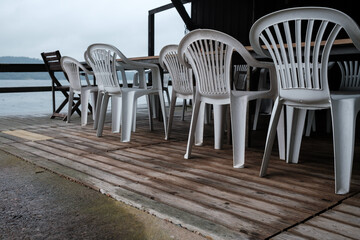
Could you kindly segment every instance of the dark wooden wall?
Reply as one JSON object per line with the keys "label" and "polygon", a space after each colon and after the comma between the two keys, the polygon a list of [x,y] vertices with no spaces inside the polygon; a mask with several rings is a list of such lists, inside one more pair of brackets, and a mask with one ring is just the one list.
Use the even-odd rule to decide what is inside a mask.
{"label": "dark wooden wall", "polygon": [[193,0],[192,2],[191,19],[197,28],[208,28],[218,30],[226,33],[236,38],[245,45],[249,44],[248,34],[253,23],[255,21],[262,16],[271,12],[285,8],[301,6],[321,6],[335,8],[346,13],[356,20],[356,22],[360,23],[360,15],[358,9],[355,5],[356,0],[342,0],[338,1],[330,0],[278,0]]}

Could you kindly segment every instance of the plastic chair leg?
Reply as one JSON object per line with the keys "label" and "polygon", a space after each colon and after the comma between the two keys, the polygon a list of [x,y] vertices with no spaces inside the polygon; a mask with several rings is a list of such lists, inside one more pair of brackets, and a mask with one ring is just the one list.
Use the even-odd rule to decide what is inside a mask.
{"label": "plastic chair leg", "polygon": [[101,107],[103,99],[104,94],[100,91],[98,91],[97,95],[96,104],[96,108],[94,121],[93,128],[95,131],[98,127],[98,124],[99,120]]}
{"label": "plastic chair leg", "polygon": [[119,96],[113,95],[111,98],[111,107],[112,125],[112,132],[114,133],[118,133],[120,132],[121,118],[121,104],[122,100],[121,96]]}
{"label": "plastic chair leg", "polygon": [[[156,110],[155,106],[155,98],[154,96],[146,95],[146,99],[148,108],[149,126],[150,131],[153,131],[153,110],[154,112]],[[135,109],[134,116],[134,122],[136,125],[136,111]],[[137,102],[134,103],[137,104]],[[136,105],[135,108],[137,107]],[[156,117],[156,112],[155,115]],[[154,104],[152,104],[153,102]]]}
{"label": "plastic chair leg", "polygon": [[221,105],[213,104],[214,112],[214,149],[220,149],[222,148],[224,128],[224,119],[225,115],[226,105]]}
{"label": "plastic chair leg", "polygon": [[245,163],[245,152],[247,120],[247,116],[248,100],[244,97],[240,98],[236,97],[232,97],[231,102],[232,102],[231,107],[231,127],[232,131],[233,151],[233,168],[243,168]]}
{"label": "plastic chair leg", "polygon": [[257,99],[256,102],[256,106],[254,116],[253,125],[252,130],[256,130],[257,128],[258,116],[259,118],[261,103],[262,99]]}
{"label": "plastic chair leg", "polygon": [[274,103],[274,104],[269,124],[269,126],[266,141],[263,159],[262,162],[260,173],[260,177],[262,177],[266,175],[266,173],[268,165],[271,155],[273,145],[276,134],[276,130],[281,112],[282,108],[282,104],[279,100],[278,98],[277,98]]}
{"label": "plastic chair leg", "polygon": [[197,122],[196,126],[195,135],[195,145],[198,146],[202,146],[203,144],[204,127],[205,115],[205,109],[206,105],[205,102],[201,102],[200,105],[199,113]]}
{"label": "plastic chair leg", "polygon": [[164,129],[165,135],[165,139],[169,138],[168,137],[167,124],[167,116],[165,103],[164,98],[163,91],[161,90],[160,89],[158,93],[159,95],[159,99],[162,112],[163,120]]}
{"label": "plastic chair leg", "polygon": [[69,93],[68,108],[67,119],[67,123],[71,122],[70,121],[71,116],[72,106],[74,95],[73,89],[71,88],[70,87]]}
{"label": "plastic chair leg", "polygon": [[99,119],[97,131],[97,135],[98,137],[102,136],[103,129],[105,121],[107,109],[109,97],[108,93],[103,95],[103,100],[100,108]]}
{"label": "plastic chair leg", "polygon": [[200,108],[200,103],[201,103],[197,96],[195,96],[195,98],[193,102],[193,108],[190,126],[188,138],[188,140],[186,152],[184,156],[185,159],[189,159],[191,156],[192,147],[194,142],[194,135],[198,119],[198,116]]}
{"label": "plastic chair leg", "polygon": [[186,103],[186,99],[183,99],[183,103],[182,116],[182,121],[184,121],[186,108],[187,108]]}
{"label": "plastic chair leg", "polygon": [[298,161],[301,145],[302,136],[303,134],[307,110],[305,109],[300,109],[287,106],[286,111],[287,109],[287,130],[288,128],[287,135],[287,155],[286,159],[287,163],[298,163]]}
{"label": "plastic chair leg", "polygon": [[97,97],[98,95],[97,91],[92,91],[91,94],[90,98],[92,109],[92,117],[93,121],[95,121],[97,108]]}
{"label": "plastic chair leg", "polygon": [[211,120],[212,112],[212,105],[210,104],[205,104],[205,119],[204,123],[206,124],[210,124]]}
{"label": "plastic chair leg", "polygon": [[354,154],[355,132],[356,116],[360,106],[360,102],[356,103],[354,99],[341,99],[343,100],[332,101],[332,110],[333,132],[334,154],[335,182],[335,194],[345,194],[349,192],[350,188],[353,159]]}
{"label": "plastic chair leg", "polygon": [[134,109],[133,114],[134,114],[133,117],[132,128],[132,132],[136,132],[136,125],[137,109],[137,99],[135,99]]}
{"label": "plastic chair leg", "polygon": [[315,119],[315,110],[308,110],[307,113],[308,114],[307,118],[307,122],[306,127],[305,136],[310,136],[311,131],[313,128],[314,123]]}
{"label": "plastic chair leg", "polygon": [[169,139],[172,128],[172,126],[174,114],[176,103],[177,97],[175,93],[173,91],[172,94],[170,104],[169,114],[168,123],[168,128],[167,126],[168,132],[168,136],[166,140],[168,140]]}
{"label": "plastic chair leg", "polygon": [[170,95],[167,87],[166,89],[165,87],[164,91],[166,95],[168,103],[169,107],[171,103],[170,99]]}
{"label": "plastic chair leg", "polygon": [[122,95],[122,104],[121,125],[121,142],[129,142],[131,138],[131,134],[133,119],[133,115],[135,100],[135,92],[131,91],[127,92],[123,92]]}
{"label": "plastic chair leg", "polygon": [[81,93],[81,114],[81,126],[86,126],[87,124],[88,116],[87,111],[88,113],[88,106],[90,94],[90,90],[83,90]]}
{"label": "plastic chair leg", "polygon": [[279,121],[277,127],[278,148],[279,153],[279,157],[281,160],[285,160],[286,158],[286,153],[285,134],[285,116],[284,109],[283,107],[280,114]]}
{"label": "plastic chair leg", "polygon": [[150,105],[149,109],[152,109],[152,118],[156,118],[157,116],[158,108],[157,108],[155,99],[155,95],[150,95],[149,98],[150,98],[150,102],[151,106]]}

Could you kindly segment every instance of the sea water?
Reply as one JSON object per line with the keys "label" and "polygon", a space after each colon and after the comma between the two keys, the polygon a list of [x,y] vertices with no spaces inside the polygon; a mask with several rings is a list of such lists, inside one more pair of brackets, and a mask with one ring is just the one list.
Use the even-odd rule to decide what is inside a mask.
{"label": "sea water", "polygon": [[[52,113],[52,91],[46,92],[32,92],[10,93],[0,93],[0,116],[27,115],[44,115],[48,114],[50,117]],[[51,80],[10,80],[6,80],[0,79],[0,87],[15,87],[38,86],[51,86]],[[55,95],[56,103],[56,108],[60,105],[64,99],[64,95],[60,92],[57,91]],[[138,105],[145,105],[146,101],[145,97],[138,98]],[[68,82],[65,80],[60,80],[62,85],[68,85]],[[60,112],[65,113],[67,112],[67,104]],[[166,96],[164,96],[165,100],[166,102]],[[110,108],[110,101],[109,106]]]}
{"label": "sea water", "polygon": [[[52,94],[49,90],[49,92],[32,92],[10,93],[0,93],[0,116],[20,115],[39,114],[39,115],[46,114],[52,115]],[[51,86],[51,80],[6,80],[0,79],[0,87],[16,87],[39,86]],[[56,92],[57,103],[60,104],[63,99],[61,92]]]}

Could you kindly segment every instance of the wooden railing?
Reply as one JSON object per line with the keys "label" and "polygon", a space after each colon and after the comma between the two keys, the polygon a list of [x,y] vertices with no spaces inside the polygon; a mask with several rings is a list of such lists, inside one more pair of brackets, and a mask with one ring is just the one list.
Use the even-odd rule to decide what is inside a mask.
{"label": "wooden railing", "polygon": [[[0,66],[0,72],[47,72],[47,71],[44,64],[7,64],[1,63]],[[38,92],[51,91],[52,89],[51,84],[50,86],[51,80],[49,75],[49,86],[30,86],[26,87],[22,86],[18,87],[0,87],[0,93],[6,93],[25,92]],[[31,81],[31,79],[28,80]]]}

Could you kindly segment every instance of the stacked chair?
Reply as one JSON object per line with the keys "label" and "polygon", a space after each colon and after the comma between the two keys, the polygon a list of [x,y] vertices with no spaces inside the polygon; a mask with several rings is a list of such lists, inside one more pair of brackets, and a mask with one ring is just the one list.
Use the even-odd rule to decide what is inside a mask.
{"label": "stacked chair", "polygon": [[[170,137],[174,115],[177,98],[181,98],[184,100],[188,99],[193,100],[194,92],[193,77],[192,70],[188,68],[181,64],[178,58],[178,45],[167,45],[162,48],[159,55],[159,62],[162,68],[166,71],[168,71],[172,81],[172,92],[171,96],[169,113],[168,124],[168,137]],[[205,104],[202,104],[200,112],[201,112],[198,126],[196,129],[196,145],[201,145],[203,141],[204,118]],[[184,114],[185,108],[183,105],[182,119],[184,119]]]}
{"label": "stacked chair", "polygon": [[[118,49],[112,45],[99,43],[90,45],[87,50],[88,57],[88,61],[94,72],[97,82],[101,84],[103,88],[100,106],[99,119],[97,130],[97,137],[102,135],[109,98],[112,98],[112,107],[113,125],[121,126],[121,142],[129,142],[131,138],[131,132],[133,128],[134,120],[136,113],[136,101],[139,97],[146,96],[148,100],[149,119],[150,129],[153,130],[150,99],[149,96],[154,95],[159,96],[163,119],[164,124],[165,138],[167,138],[166,112],[159,68],[156,64],[135,62],[130,60]],[[120,70],[123,74],[125,70],[134,70],[138,71],[139,81],[139,87],[134,88],[128,87],[125,81],[121,87],[117,75],[117,70]],[[148,86],[145,77],[145,71],[151,69],[152,79],[152,86]]]}

